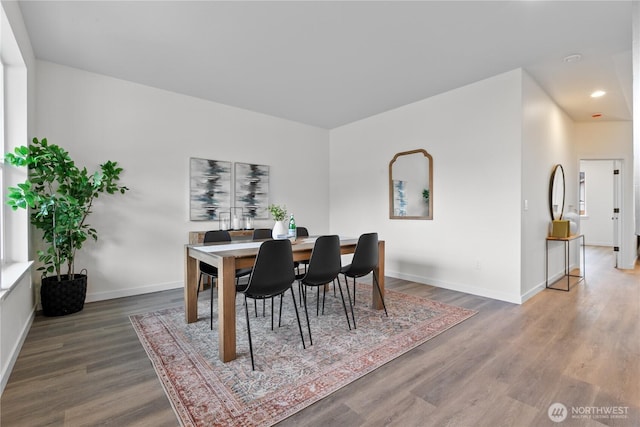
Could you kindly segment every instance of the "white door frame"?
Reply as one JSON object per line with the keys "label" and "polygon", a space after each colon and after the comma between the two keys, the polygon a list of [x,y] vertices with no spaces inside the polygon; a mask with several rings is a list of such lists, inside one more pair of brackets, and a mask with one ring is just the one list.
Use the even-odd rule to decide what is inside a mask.
{"label": "white door frame", "polygon": [[622,180],[623,172],[621,159],[613,159],[613,210],[612,214],[613,226],[613,239],[615,255],[615,267],[618,268],[622,266],[621,254],[623,253],[622,224],[623,219],[621,214],[623,210],[622,201]]}
{"label": "white door frame", "polygon": [[[611,172],[613,175],[613,212],[611,212],[611,219],[613,222],[613,249],[615,256],[615,268],[622,268],[622,255],[624,252],[624,240],[622,234],[624,217],[622,214],[624,210],[623,201],[623,189],[624,163],[623,159],[617,158],[581,158],[578,162],[579,166],[581,161],[611,161],[613,167]],[[580,195],[578,194],[577,200],[580,201]],[[580,165],[577,170],[580,172]],[[579,184],[578,191],[579,193]]]}

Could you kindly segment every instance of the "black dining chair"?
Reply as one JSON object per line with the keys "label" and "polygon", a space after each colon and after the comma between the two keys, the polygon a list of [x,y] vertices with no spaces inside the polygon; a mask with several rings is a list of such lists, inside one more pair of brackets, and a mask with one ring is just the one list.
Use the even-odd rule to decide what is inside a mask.
{"label": "black dining chair", "polygon": [[295,278],[291,242],[287,239],[282,240],[268,240],[262,243],[259,249],[247,287],[242,292],[245,297],[245,310],[250,351],[251,356],[252,370],[255,370],[254,356],[253,351],[247,299],[260,299],[264,300],[280,296],[280,313],[279,326],[281,321],[282,309],[282,297],[287,290],[291,290],[292,298],[303,346],[306,350],[305,343],[294,293],[292,287]]}
{"label": "black dining chair", "polygon": [[[307,237],[309,237],[309,233],[307,228],[305,227],[297,227],[296,230],[296,238]],[[296,261],[294,262],[294,266],[296,270],[296,273],[300,274],[299,267],[301,264],[305,267],[304,271],[306,272],[307,267],[309,262],[308,260],[304,260],[302,261]]]}
{"label": "black dining chair", "polygon": [[[348,287],[348,277],[353,277],[353,305],[355,305],[356,297],[356,278],[365,276],[372,272],[378,265],[378,233],[367,233],[361,235],[358,240],[351,263],[341,268],[341,272],[345,277],[347,284],[347,291],[350,304],[351,300]],[[388,314],[382,293],[376,276],[374,272],[373,277],[373,283],[377,290],[382,301],[383,307],[387,316]],[[354,323],[354,329],[356,324],[353,310],[353,306],[351,306],[352,316]]]}
{"label": "black dining chair", "polygon": [[254,229],[252,239],[254,240],[271,239],[272,237],[272,230],[267,228],[257,228],[259,229]]}
{"label": "black dining chair", "polygon": [[[210,311],[211,314],[210,325],[211,330],[213,330],[213,305],[214,291],[213,280],[217,280],[218,276],[218,271],[217,267],[211,265],[200,261],[200,273],[198,282],[197,293],[199,294],[202,279],[204,275],[209,276],[212,281],[211,288],[211,293],[210,300],[211,304]],[[204,236],[203,243],[222,242],[231,242],[231,238],[229,232],[224,230],[216,230],[214,231],[207,231]],[[241,269],[237,269],[235,273],[236,279],[236,292],[244,287],[239,284],[239,278],[247,276],[251,273],[251,268],[243,268]]]}
{"label": "black dining chair", "polygon": [[[300,289],[301,297],[304,303],[305,315],[307,319],[311,346],[312,344],[311,331],[308,320],[307,300],[305,287],[317,287],[317,316],[319,312],[320,287],[330,283],[334,283],[337,279],[343,306],[349,329],[351,329],[351,327],[339,277],[341,269],[340,241],[338,235],[329,235],[327,236],[321,236],[316,239],[312,252],[308,268],[305,274],[297,275]],[[326,288],[323,288],[323,305],[322,310],[324,315],[324,307]]]}
{"label": "black dining chair", "polygon": [[296,230],[296,236],[299,237],[309,237],[309,233],[307,228],[305,227],[297,227]]}
{"label": "black dining chair", "polygon": [[[258,228],[253,230],[252,239],[255,240],[271,239],[272,237],[272,230],[267,228]],[[265,315],[265,302],[263,299],[263,318]],[[272,313],[272,320],[273,318],[273,311]],[[273,300],[272,302],[272,307],[273,305]],[[257,310],[256,312],[256,317],[257,315]]]}

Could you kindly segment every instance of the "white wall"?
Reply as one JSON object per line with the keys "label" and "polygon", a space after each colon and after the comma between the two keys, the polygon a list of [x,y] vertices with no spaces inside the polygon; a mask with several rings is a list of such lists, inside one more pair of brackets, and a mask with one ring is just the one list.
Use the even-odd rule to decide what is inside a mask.
{"label": "white wall", "polygon": [[[521,232],[520,202],[521,186],[521,70],[515,70],[332,130],[330,140],[331,232],[353,235],[375,230],[386,243],[386,274],[393,276],[513,302],[520,302]],[[395,153],[422,147],[433,156],[433,220],[389,220],[388,166]]]}
{"label": "white wall", "polygon": [[[523,73],[522,88],[522,154],[521,163],[522,185],[521,213],[522,217],[522,253],[521,290],[524,301],[545,288],[545,246],[551,220],[549,208],[549,183],[555,164],[562,164],[565,175],[565,212],[577,207],[577,178],[578,174],[573,145],[574,125],[571,120],[551,99],[528,74]],[[559,277],[564,268],[562,244],[550,244],[549,249],[549,276],[551,280]],[[528,207],[525,211],[525,200]]]}
{"label": "white wall", "polygon": [[4,390],[23,343],[28,333],[35,314],[34,309],[34,294],[29,273],[29,271],[20,278],[17,285],[12,289],[10,293],[0,293],[0,329],[1,333],[0,358],[0,394]]}
{"label": "white wall", "polygon": [[614,167],[613,160],[584,160],[580,162],[580,171],[585,173],[585,189],[586,215],[581,217],[581,231],[585,236],[585,241],[587,245],[607,246],[613,246],[613,223],[612,219],[613,211],[613,171]]}
{"label": "white wall", "polygon": [[[9,117],[5,129],[5,148],[27,142],[27,134],[35,130],[35,59],[17,2],[1,1],[7,20],[2,22],[3,54],[7,35],[11,37],[11,44],[17,45],[18,50],[19,64],[7,63],[4,57],[5,64],[11,68],[5,77],[8,86],[6,96],[11,98],[10,104],[11,110],[6,112]],[[0,393],[4,390],[15,361],[32,322],[35,310],[34,292],[28,270],[10,290],[0,291]],[[26,211],[10,212],[5,209],[6,233],[5,238],[10,239],[10,244],[5,247],[8,261],[19,261],[26,266],[29,234]],[[5,176],[4,185],[14,181],[20,173],[12,171]],[[15,110],[19,105],[19,111]],[[10,28],[6,28],[7,23]]]}
{"label": "white wall", "polygon": [[635,232],[638,236],[636,240],[640,239],[640,106],[640,76],[640,3],[635,1],[632,7],[632,44],[633,66],[633,104],[636,108],[633,108],[633,140],[632,149],[635,163],[634,174],[635,222]]}
{"label": "white wall", "polygon": [[576,154],[578,161],[584,159],[622,159],[622,194],[621,213],[620,217],[622,222],[622,244],[620,256],[621,260],[619,267],[626,269],[633,269],[637,255],[636,249],[635,222],[635,209],[633,179],[633,143],[632,122],[602,122],[576,123]]}
{"label": "white wall", "polygon": [[[97,228],[100,240],[96,243],[88,242],[76,262],[77,268],[87,268],[89,272],[88,301],[136,294],[183,286],[184,246],[189,230],[217,229],[217,223],[189,222],[189,157],[195,157],[270,165],[271,202],[285,204],[296,216],[297,223],[315,234],[328,232],[329,178],[328,131],[313,127],[50,63],[38,61],[37,135],[65,147],[76,161],[92,170],[106,160],[117,160],[124,169],[121,179],[131,190],[129,194],[99,197],[89,223]],[[270,220],[255,225],[271,227]]]}

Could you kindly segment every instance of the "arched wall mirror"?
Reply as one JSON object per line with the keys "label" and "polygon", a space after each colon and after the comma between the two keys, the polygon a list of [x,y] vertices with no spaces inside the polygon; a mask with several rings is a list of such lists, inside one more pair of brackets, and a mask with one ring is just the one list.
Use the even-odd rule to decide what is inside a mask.
{"label": "arched wall mirror", "polygon": [[554,168],[551,176],[549,188],[549,206],[551,218],[553,220],[558,220],[562,219],[565,201],[565,177],[563,168],[561,164],[557,164]]}
{"label": "arched wall mirror", "polygon": [[414,150],[397,153],[389,164],[389,219],[410,219],[433,220],[433,161],[431,155],[423,149]]}

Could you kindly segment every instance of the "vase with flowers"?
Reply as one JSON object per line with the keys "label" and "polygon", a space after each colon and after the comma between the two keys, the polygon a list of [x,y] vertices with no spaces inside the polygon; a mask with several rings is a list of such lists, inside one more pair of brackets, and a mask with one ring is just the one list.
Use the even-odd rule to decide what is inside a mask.
{"label": "vase with flowers", "polygon": [[267,207],[270,213],[275,222],[272,231],[272,239],[287,239],[287,226],[285,222],[287,215],[287,210],[285,205],[280,206],[280,205],[271,204]]}

